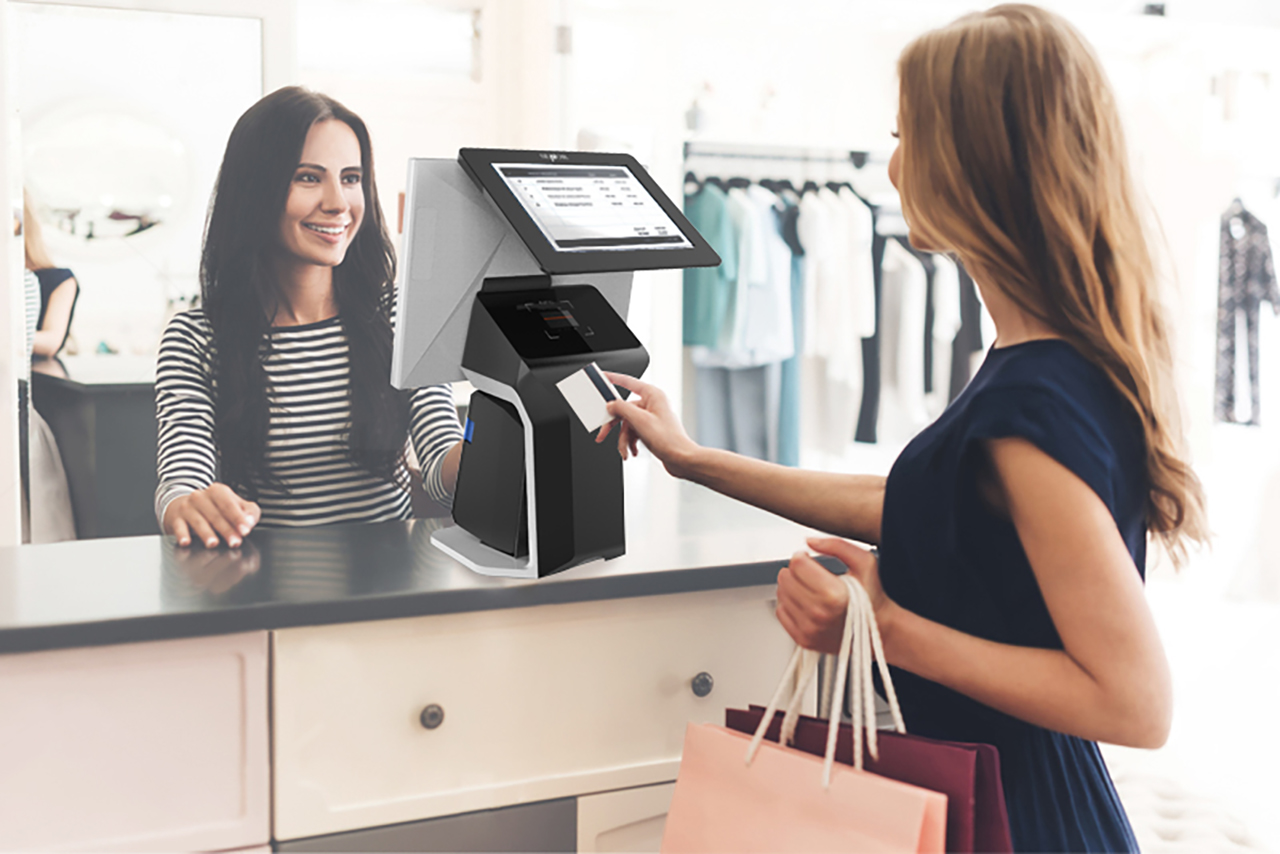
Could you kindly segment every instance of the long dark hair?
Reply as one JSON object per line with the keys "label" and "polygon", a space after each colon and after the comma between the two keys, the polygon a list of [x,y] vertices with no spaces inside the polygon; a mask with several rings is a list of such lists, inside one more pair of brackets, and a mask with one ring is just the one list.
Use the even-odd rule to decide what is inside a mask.
{"label": "long dark hair", "polygon": [[271,321],[283,298],[272,257],[279,252],[280,222],[309,129],[318,122],[337,119],[351,128],[359,142],[363,170],[364,218],[341,264],[333,270],[334,294],[349,347],[351,421],[345,439],[352,459],[378,477],[404,485],[404,452],[409,420],[407,395],[392,388],[389,381],[392,344],[391,310],[395,272],[394,252],[378,202],[369,132],[360,117],[330,97],[298,87],[285,87],[265,96],[240,117],[229,138],[207,218],[200,270],[203,309],[214,331],[215,433],[220,456],[221,480],[252,499],[264,485],[279,486],[266,467],[269,407],[265,361],[271,352]]}

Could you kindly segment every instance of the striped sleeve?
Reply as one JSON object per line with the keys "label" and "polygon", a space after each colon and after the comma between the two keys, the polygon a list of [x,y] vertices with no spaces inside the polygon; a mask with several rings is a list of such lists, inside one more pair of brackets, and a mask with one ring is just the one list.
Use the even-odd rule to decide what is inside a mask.
{"label": "striped sleeve", "polygon": [[167,506],[176,498],[210,486],[216,479],[217,455],[214,434],[215,417],[211,359],[212,329],[199,309],[181,313],[172,319],[163,335],[157,361],[156,392],[156,411],[158,426],[157,466],[158,482],[155,499],[156,519],[161,526]]}
{"label": "striped sleeve", "polygon": [[413,390],[410,407],[410,429],[415,453],[422,467],[424,487],[431,499],[447,508],[452,507],[453,493],[443,484],[443,463],[448,451],[464,437],[459,422],[450,384],[441,384]]}

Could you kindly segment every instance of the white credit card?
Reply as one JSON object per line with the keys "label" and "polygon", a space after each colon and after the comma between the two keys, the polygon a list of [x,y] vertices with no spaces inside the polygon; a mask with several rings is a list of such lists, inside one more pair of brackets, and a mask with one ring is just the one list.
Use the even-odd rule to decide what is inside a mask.
{"label": "white credit card", "polygon": [[596,364],[592,363],[555,384],[588,432],[596,430],[611,420],[606,405],[608,401],[620,399],[617,390],[604,376]]}

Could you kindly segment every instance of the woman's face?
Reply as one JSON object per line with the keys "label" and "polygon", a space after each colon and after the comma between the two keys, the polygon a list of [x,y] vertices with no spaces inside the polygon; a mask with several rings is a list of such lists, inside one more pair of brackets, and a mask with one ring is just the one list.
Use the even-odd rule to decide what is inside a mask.
{"label": "woman's face", "polygon": [[339,265],[361,224],[365,207],[362,162],[359,142],[354,132],[346,123],[336,120],[326,120],[314,124],[308,132],[299,163],[294,173],[280,227],[281,245],[285,252],[303,263],[332,267]]}
{"label": "woman's face", "polygon": [[899,181],[901,168],[901,146],[897,145],[890,158],[888,166],[888,175],[891,183],[895,189],[900,191]]}

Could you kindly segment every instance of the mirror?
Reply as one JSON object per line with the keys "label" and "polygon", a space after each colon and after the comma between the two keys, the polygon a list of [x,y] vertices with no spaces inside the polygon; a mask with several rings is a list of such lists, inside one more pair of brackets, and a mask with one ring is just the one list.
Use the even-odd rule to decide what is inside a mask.
{"label": "mirror", "polygon": [[63,232],[85,241],[134,236],[166,222],[174,212],[184,210],[189,203],[191,164],[187,148],[177,132],[155,117],[147,116],[128,103],[114,104],[103,101],[86,101],[67,105],[30,120],[24,128],[24,174],[27,187],[38,202],[37,215]]}
{"label": "mirror", "polygon": [[200,4],[156,2],[146,10],[10,0],[7,57],[15,69],[14,95],[19,108],[23,177],[54,266],[71,268],[81,286],[72,332],[81,352],[152,354],[166,318],[198,293],[199,250],[205,211],[230,130],[241,113],[264,93],[263,24],[262,18],[156,10],[163,7],[210,10]]}

